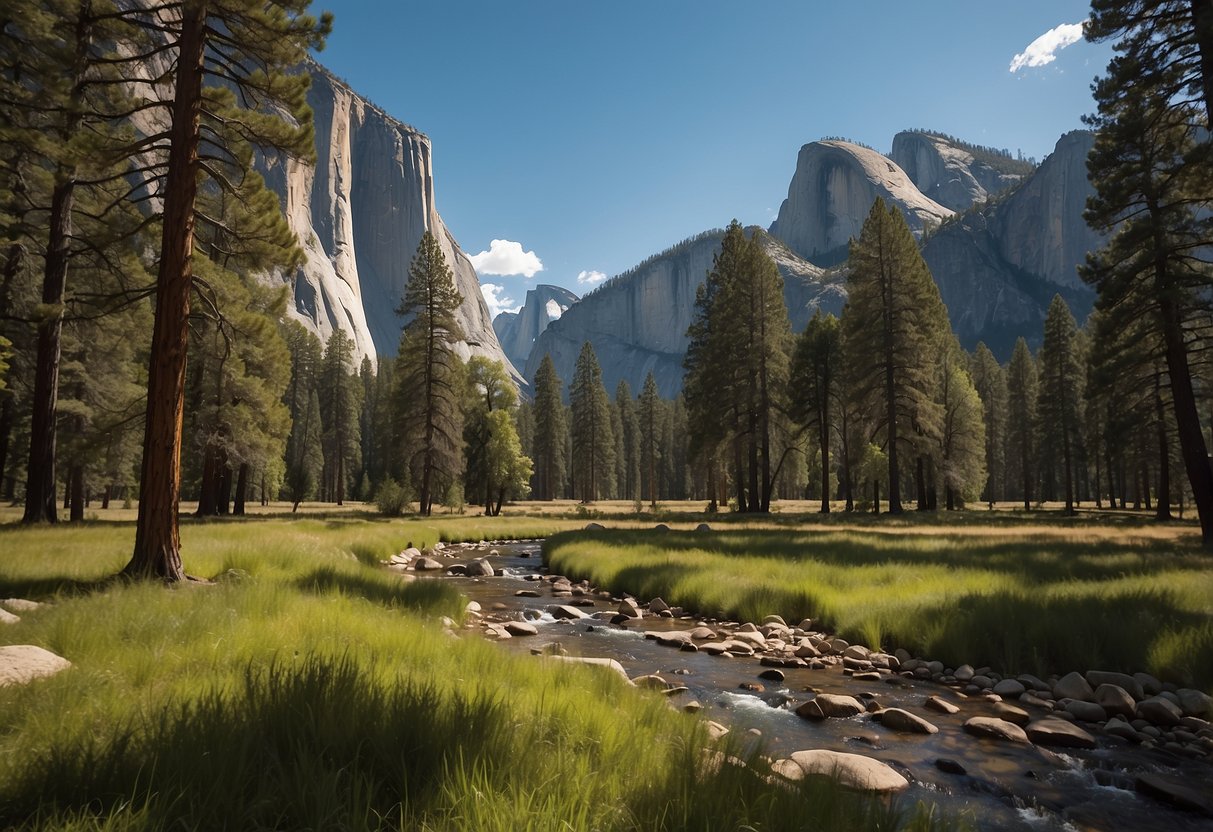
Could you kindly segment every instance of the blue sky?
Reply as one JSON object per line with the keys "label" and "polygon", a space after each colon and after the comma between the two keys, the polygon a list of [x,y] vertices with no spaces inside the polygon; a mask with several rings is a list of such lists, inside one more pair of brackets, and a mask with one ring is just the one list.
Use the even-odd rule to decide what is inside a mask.
{"label": "blue sky", "polygon": [[[897,130],[920,126],[1043,159],[1063,132],[1080,127],[1082,115],[1094,109],[1088,87],[1110,57],[1110,47],[1071,41],[1076,30],[1056,27],[1082,22],[1089,6],[1076,0],[827,3],[810,0],[540,0],[512,2],[481,0],[314,0],[314,8],[332,10],[337,20],[321,61],[388,112],[428,134],[433,142],[437,207],[467,253],[492,252],[478,261],[482,281],[505,307],[521,303],[529,285],[554,282],[583,295],[598,275],[611,276],[692,234],[730,222],[769,225],[787,191],[800,145],[827,136],[846,136],[887,152]],[[533,274],[491,275],[494,266]]]}

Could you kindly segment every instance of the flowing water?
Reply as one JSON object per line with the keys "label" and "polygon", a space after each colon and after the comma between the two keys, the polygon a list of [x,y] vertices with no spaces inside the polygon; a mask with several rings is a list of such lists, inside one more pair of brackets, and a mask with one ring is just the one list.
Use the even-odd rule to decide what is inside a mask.
{"label": "flowing water", "polygon": [[[494,545],[500,556],[488,558],[501,576],[490,578],[449,577],[470,600],[478,601],[487,619],[526,619],[539,628],[539,635],[498,641],[502,649],[528,654],[535,648],[557,641],[569,655],[617,659],[632,678],[653,673],[688,689],[672,701],[678,706],[694,700],[702,704],[702,715],[740,733],[757,729],[769,757],[780,758],[799,750],[821,748],[867,755],[892,765],[912,782],[901,800],[910,805],[919,800],[935,803],[945,812],[965,815],[979,829],[1035,830],[1164,830],[1168,832],[1213,832],[1213,818],[1164,804],[1135,791],[1135,778],[1146,771],[1183,779],[1186,785],[1207,795],[1213,788],[1213,765],[1125,743],[1092,730],[1100,745],[1093,750],[1055,752],[1038,747],[975,737],[962,731],[962,723],[971,716],[995,716],[992,702],[966,697],[941,684],[892,676],[896,683],[854,680],[837,664],[822,670],[783,668],[784,682],[761,681],[759,658],[732,658],[680,651],[645,637],[644,632],[683,631],[696,626],[697,621],[648,617],[626,629],[601,621],[568,621],[553,619],[546,608],[570,599],[555,598],[532,577],[543,572],[539,540]],[[934,735],[902,734],[885,729],[866,715],[813,722],[795,715],[793,707],[811,697],[810,691],[848,695],[919,714],[941,729]],[[959,713],[949,716],[923,708],[924,699],[934,694],[959,706]],[[966,774],[947,774],[935,766],[940,757],[961,764]],[[615,611],[616,603],[586,595],[597,603],[583,612]],[[518,589],[540,589],[542,598],[517,597]],[[743,682],[765,686],[762,692],[742,690]],[[467,551],[467,559],[485,553]],[[1045,715],[1028,707],[1034,718]]]}

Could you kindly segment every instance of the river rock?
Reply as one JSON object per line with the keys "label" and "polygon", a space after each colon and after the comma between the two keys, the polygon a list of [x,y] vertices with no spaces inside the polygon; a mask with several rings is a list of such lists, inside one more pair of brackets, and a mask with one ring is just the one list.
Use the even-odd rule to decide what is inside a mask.
{"label": "river rock", "polygon": [[720,739],[729,733],[729,729],[725,726],[718,722],[710,720],[706,722],[706,728],[710,737],[713,739]]}
{"label": "river rock", "polygon": [[1146,696],[1159,695],[1163,689],[1162,684],[1155,676],[1141,672],[1133,673],[1133,679],[1139,683]]}
{"label": "river rock", "polygon": [[806,776],[822,776],[836,778],[841,785],[857,790],[879,792],[892,792],[904,790],[909,784],[905,777],[883,762],[861,755],[820,749],[799,751],[790,755],[791,762],[801,771],[798,777],[790,766],[782,766],[776,771],[789,779],[798,780]]}
{"label": "river rock", "polygon": [[1070,700],[1065,705],[1065,711],[1072,715],[1077,719],[1085,722],[1096,723],[1105,721],[1107,717],[1105,710],[1099,705],[1095,703],[1078,700]]}
{"label": "river rock", "polygon": [[1108,714],[1118,714],[1131,719],[1135,716],[1136,704],[1132,695],[1124,688],[1119,685],[1105,682],[1100,684],[1095,691],[1096,703],[1104,709]]}
{"label": "river rock", "polygon": [[1113,717],[1103,726],[1103,730],[1110,734],[1132,742],[1139,743],[1144,739],[1144,736],[1124,720],[1118,717]]}
{"label": "river rock", "polygon": [[663,678],[655,674],[649,674],[640,676],[632,679],[633,684],[641,688],[664,691],[671,687]]}
{"label": "river rock", "polygon": [[776,624],[784,628],[788,628],[786,622],[779,614],[771,614],[764,617],[761,622],[763,625]]}
{"label": "river rock", "polygon": [[1135,784],[1137,790],[1160,800],[1206,816],[1213,816],[1213,801],[1208,792],[1191,787],[1189,780],[1152,773],[1138,775]]}
{"label": "river rock", "polygon": [[1085,674],[1085,678],[1092,688],[1096,689],[1105,684],[1118,686],[1128,693],[1135,700],[1143,700],[1147,695],[1140,681],[1128,674],[1110,671],[1091,670]]}
{"label": "river rock", "polygon": [[30,645],[9,645],[0,647],[0,687],[31,682],[36,679],[48,677],[67,669],[72,666],[70,661],[41,647]]}
{"label": "river rock", "polygon": [[21,618],[18,616],[1,608],[0,609],[0,624],[15,624],[20,622]]}
{"label": "river rock", "polygon": [[648,606],[648,612],[655,614],[660,614],[669,611],[670,609],[669,605],[662,599],[659,597],[651,600]]}
{"label": "river rock", "polygon": [[643,614],[637,602],[631,598],[624,598],[620,603],[618,609],[618,613],[629,618],[641,618]]}
{"label": "river rock", "polygon": [[1026,689],[1024,684],[1016,679],[1007,678],[995,683],[991,691],[1005,698],[1017,698],[1024,693]]}
{"label": "river rock", "polygon": [[495,574],[494,569],[490,563],[485,559],[476,559],[465,564],[465,571],[468,576],[477,577],[491,577]]}
{"label": "river rock", "polygon": [[466,566],[463,564],[455,564],[447,567],[446,574],[449,576],[466,576],[467,574]]}
{"label": "river rock", "polygon": [[959,711],[959,707],[937,696],[929,696],[924,703],[925,707],[938,712],[946,714],[954,714]]}
{"label": "river rock", "polygon": [[572,605],[552,605],[547,608],[548,613],[558,620],[579,620],[590,617]]}
{"label": "river rock", "polygon": [[897,708],[889,708],[879,712],[880,723],[890,730],[906,733],[931,734],[937,733],[939,729],[932,723],[910,712]]}
{"label": "river rock", "polygon": [[602,531],[606,529],[603,525],[596,522],[589,522],[584,528],[585,531]]}
{"label": "river rock", "polygon": [[705,523],[700,523],[695,527],[694,532],[711,532],[712,530],[709,524]]}
{"label": "river rock", "polygon": [[1159,695],[1145,700],[1137,704],[1136,712],[1137,716],[1155,725],[1168,726],[1178,725],[1183,715],[1181,708],[1169,700]]}
{"label": "river rock", "polygon": [[603,669],[616,674],[631,685],[631,681],[621,663],[614,659],[572,656],[558,655],[546,655],[545,658],[570,664],[576,664]]}
{"label": "river rock", "polygon": [[538,634],[536,626],[527,622],[519,621],[510,621],[505,623],[504,628],[511,636],[529,636]]}
{"label": "river rock", "polygon": [[771,668],[759,673],[758,678],[771,681],[782,682],[785,680],[785,675],[780,669]]}
{"label": "river rock", "polygon": [[1020,726],[1026,726],[1030,721],[1030,716],[1027,711],[1022,708],[1003,702],[994,703],[993,710],[995,716]]}
{"label": "river rock", "polygon": [[844,659],[851,659],[864,661],[868,660],[870,653],[869,649],[862,645],[851,645],[842,650],[842,655]]}
{"label": "river rock", "polygon": [[761,648],[766,646],[766,639],[761,632],[741,630],[737,630],[731,638],[736,641],[742,641]]}
{"label": "river rock", "polygon": [[7,598],[0,601],[0,606],[14,613],[20,613],[31,612],[43,606],[42,603],[20,598]]}
{"label": "river rock", "polygon": [[821,656],[820,651],[816,648],[805,638],[796,649],[794,655],[800,658],[817,658]]}
{"label": "river rock", "polygon": [[937,758],[934,763],[935,767],[939,770],[949,774],[963,775],[967,774],[966,769],[957,761],[947,758]]}
{"label": "river rock", "polygon": [[1094,702],[1094,690],[1084,677],[1076,672],[1071,672],[1055,682],[1052,688],[1053,698],[1058,699],[1071,699],[1089,702]]}
{"label": "river rock", "polygon": [[715,640],[717,636],[716,632],[710,628],[705,626],[699,626],[690,631],[691,638],[696,641]]}
{"label": "river rock", "polygon": [[540,593],[536,590],[526,589],[521,589],[514,592],[515,597],[521,597],[536,598],[540,597]]}
{"label": "river rock", "polygon": [[1094,737],[1081,728],[1069,722],[1051,717],[1047,717],[1030,723],[1026,728],[1027,737],[1034,743],[1047,746],[1086,749],[1094,748],[1096,744]]}
{"label": "river rock", "polygon": [[972,717],[964,723],[963,727],[966,732],[977,736],[1020,743],[1028,743],[1028,739],[1024,729],[1012,723],[1002,719],[987,717]]}
{"label": "river rock", "polygon": [[795,713],[804,718],[818,720],[830,718],[846,718],[865,713],[865,707],[855,698],[847,695],[827,694],[820,694],[798,707]]}
{"label": "river rock", "polygon": [[417,571],[437,571],[442,570],[446,567],[443,563],[432,557],[423,556],[411,562],[412,568]]}
{"label": "river rock", "polygon": [[1193,689],[1181,689],[1175,692],[1179,700],[1179,705],[1185,716],[1201,717],[1213,712],[1213,699],[1201,691]]}
{"label": "river rock", "polygon": [[956,668],[952,675],[958,680],[964,682],[969,682],[976,675],[973,666],[966,664],[962,664],[960,667]]}
{"label": "river rock", "polygon": [[1031,674],[1021,674],[1016,677],[1027,689],[1051,693],[1051,685]]}

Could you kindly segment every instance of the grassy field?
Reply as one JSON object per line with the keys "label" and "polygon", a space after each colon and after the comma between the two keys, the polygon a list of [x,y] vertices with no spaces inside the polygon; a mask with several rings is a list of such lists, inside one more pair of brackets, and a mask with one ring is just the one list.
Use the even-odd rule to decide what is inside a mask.
{"label": "grassy field", "polygon": [[374,521],[343,516],[184,524],[186,570],[218,582],[171,588],[112,580],[128,555],[134,533],[130,523],[93,523],[78,527],[0,528],[0,597],[20,596],[51,602],[1,631],[4,642],[36,644],[68,657],[73,669],[27,686],[0,688],[0,829],[415,829],[436,830],[927,829],[945,825],[924,809],[866,800],[820,783],[790,790],[774,786],[743,768],[706,765],[708,740],[699,719],[670,710],[663,698],[627,687],[613,675],[508,654],[476,637],[454,638],[437,619],[461,619],[464,602],[447,583],[404,580],[372,563],[407,543],[547,534],[574,521],[523,518]]}
{"label": "grassy field", "polygon": [[1197,533],[1190,524],[1154,525],[1132,517],[1055,520],[1048,515],[994,516],[977,511],[952,517],[909,517],[889,524],[841,517],[792,529],[723,528],[710,535],[673,531],[658,535],[636,531],[572,532],[549,539],[544,552],[553,570],[644,598],[662,596],[667,602],[705,613],[756,621],[776,612],[793,622],[809,616],[848,639],[888,649],[898,647],[952,664],[989,665],[1002,672],[1060,673],[1091,669],[1144,670],[1180,684],[1213,691],[1213,557],[1200,549]]}

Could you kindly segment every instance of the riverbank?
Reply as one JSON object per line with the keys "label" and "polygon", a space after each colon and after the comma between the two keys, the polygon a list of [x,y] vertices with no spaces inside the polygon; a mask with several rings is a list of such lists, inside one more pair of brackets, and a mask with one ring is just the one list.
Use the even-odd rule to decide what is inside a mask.
{"label": "riverbank", "polygon": [[761,830],[938,828],[921,809],[868,799],[819,781],[783,787],[721,760],[748,755],[739,745],[711,740],[704,723],[596,668],[555,665],[508,654],[481,640],[455,637],[466,603],[450,582],[410,580],[379,565],[408,544],[494,536],[533,536],[553,531],[548,520],[377,521],[329,519],[186,524],[186,570],[208,580],[171,589],[107,581],[124,563],[134,529],[123,524],[0,530],[0,598],[22,597],[38,605],[16,605],[13,623],[0,624],[4,645],[32,645],[66,658],[72,666],[48,678],[0,687],[0,825],[34,829],[275,828],[409,828],[439,830],[667,830],[752,827]]}

